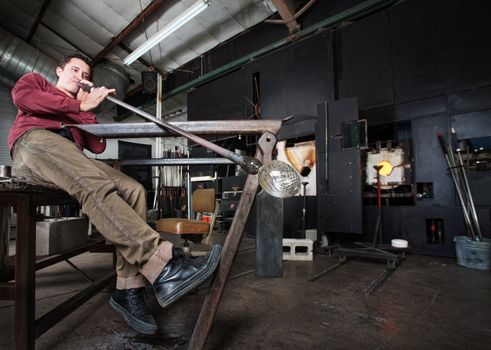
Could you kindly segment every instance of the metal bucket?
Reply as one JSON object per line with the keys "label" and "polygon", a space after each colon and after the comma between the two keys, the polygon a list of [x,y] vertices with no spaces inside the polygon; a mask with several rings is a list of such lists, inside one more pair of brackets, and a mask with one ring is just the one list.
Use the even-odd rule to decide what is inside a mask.
{"label": "metal bucket", "polygon": [[454,239],[457,258],[457,264],[466,267],[474,269],[487,270],[491,269],[491,239],[485,238],[481,241],[475,241],[465,236],[455,236]]}

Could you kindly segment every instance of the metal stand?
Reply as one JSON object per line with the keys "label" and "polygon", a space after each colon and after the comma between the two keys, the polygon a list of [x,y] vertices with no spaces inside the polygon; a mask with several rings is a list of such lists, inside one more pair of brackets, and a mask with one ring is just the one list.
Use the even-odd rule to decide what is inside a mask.
{"label": "metal stand", "polygon": [[[191,339],[189,344],[188,349],[193,350],[203,348],[221,299],[229,275],[242,238],[246,221],[254,200],[256,192],[258,188],[258,177],[253,175],[248,175],[239,204],[224,245],[221,261],[209,291],[203,305]],[[271,157],[271,153],[276,141],[276,137],[272,134],[268,133],[264,133],[258,141],[258,145],[259,149],[256,154],[256,158],[265,161]]]}
{"label": "metal stand", "polygon": [[302,182],[303,190],[303,201],[302,216],[302,220],[303,228],[302,226],[304,238],[308,238],[306,236],[306,187],[308,184],[308,182]]}
{"label": "metal stand", "polygon": [[[225,242],[223,247],[221,261],[203,305],[188,348],[193,350],[203,348],[217,310],[244,232],[245,225],[259,185],[257,175],[248,175],[242,194]],[[170,123],[188,131],[203,135],[252,134],[261,134],[258,143],[258,148],[255,158],[264,164],[271,160],[273,148],[276,143],[276,136],[283,122],[279,120],[245,120],[232,123],[225,121],[183,122]],[[168,131],[150,123],[140,123],[136,125],[124,124],[85,124],[73,126],[101,137],[113,137],[176,136]],[[182,161],[181,165],[206,164],[201,161],[210,162],[220,160],[220,158],[203,160],[177,159],[168,160],[167,165],[175,165],[175,161]],[[230,164],[230,160],[226,159],[220,164]],[[152,164],[156,164],[156,160],[151,160]],[[163,164],[160,159],[158,164]]]}
{"label": "metal stand", "polygon": [[378,208],[376,225],[372,243],[355,242],[354,244],[360,246],[353,248],[338,248],[333,253],[341,264],[346,262],[348,257],[361,257],[371,259],[387,260],[387,268],[385,272],[375,280],[365,293],[369,294],[380,287],[383,283],[397,267],[405,257],[405,254],[410,248],[396,248],[389,245],[382,244],[383,228],[383,217],[381,201],[381,196],[380,177],[379,170],[383,167],[379,166],[373,166],[377,171],[377,188]]}

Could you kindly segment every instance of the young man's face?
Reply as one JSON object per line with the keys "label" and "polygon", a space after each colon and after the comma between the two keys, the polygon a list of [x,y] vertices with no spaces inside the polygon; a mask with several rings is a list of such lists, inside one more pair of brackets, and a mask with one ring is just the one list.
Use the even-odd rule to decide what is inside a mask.
{"label": "young man's face", "polygon": [[79,86],[76,84],[81,80],[85,80],[87,81],[90,77],[90,66],[86,64],[83,60],[76,58],[72,58],[63,68],[59,67],[56,68],[56,72],[58,77],[58,82],[56,83],[56,87],[72,97],[76,96],[79,90]]}

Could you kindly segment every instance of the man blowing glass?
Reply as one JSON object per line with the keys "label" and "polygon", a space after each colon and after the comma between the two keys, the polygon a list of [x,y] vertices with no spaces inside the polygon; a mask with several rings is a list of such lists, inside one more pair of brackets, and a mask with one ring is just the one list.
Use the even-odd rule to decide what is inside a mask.
{"label": "man blowing glass", "polygon": [[184,256],[181,251],[162,239],[146,222],[146,192],[138,182],[100,161],[89,158],[82,152],[84,148],[94,153],[102,153],[106,146],[105,140],[75,128],[66,128],[65,124],[88,124],[97,123],[96,116],[91,111],[100,105],[109,94],[115,90],[104,87],[93,88],[89,93],[80,89],[78,82],[93,85],[90,81],[91,70],[90,61],[80,54],[72,54],[65,57],[56,69],[58,80],[54,87],[38,73],[29,73],[20,78],[12,90],[13,101],[19,111],[10,132],[8,142],[16,175],[25,177],[29,183],[64,190],[80,202],[82,212],[87,215],[100,233],[115,246],[117,254],[116,274],[117,278],[116,289],[110,299],[111,306],[122,315],[129,326],[142,333],[152,334],[157,331],[156,321],[145,305],[144,292],[147,281],[152,285],[159,304],[164,308],[206,280],[216,268],[220,259],[221,247],[216,245],[206,257],[192,260]]}

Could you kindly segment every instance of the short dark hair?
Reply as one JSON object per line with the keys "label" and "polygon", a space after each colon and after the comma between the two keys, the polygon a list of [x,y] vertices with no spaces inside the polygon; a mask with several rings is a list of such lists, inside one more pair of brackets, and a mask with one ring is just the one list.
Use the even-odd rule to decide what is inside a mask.
{"label": "short dark hair", "polygon": [[86,56],[77,52],[75,52],[64,56],[62,60],[59,62],[58,67],[64,68],[67,63],[70,62],[71,59],[76,58],[81,60],[87,64],[91,69],[92,71],[92,63],[90,59]]}

